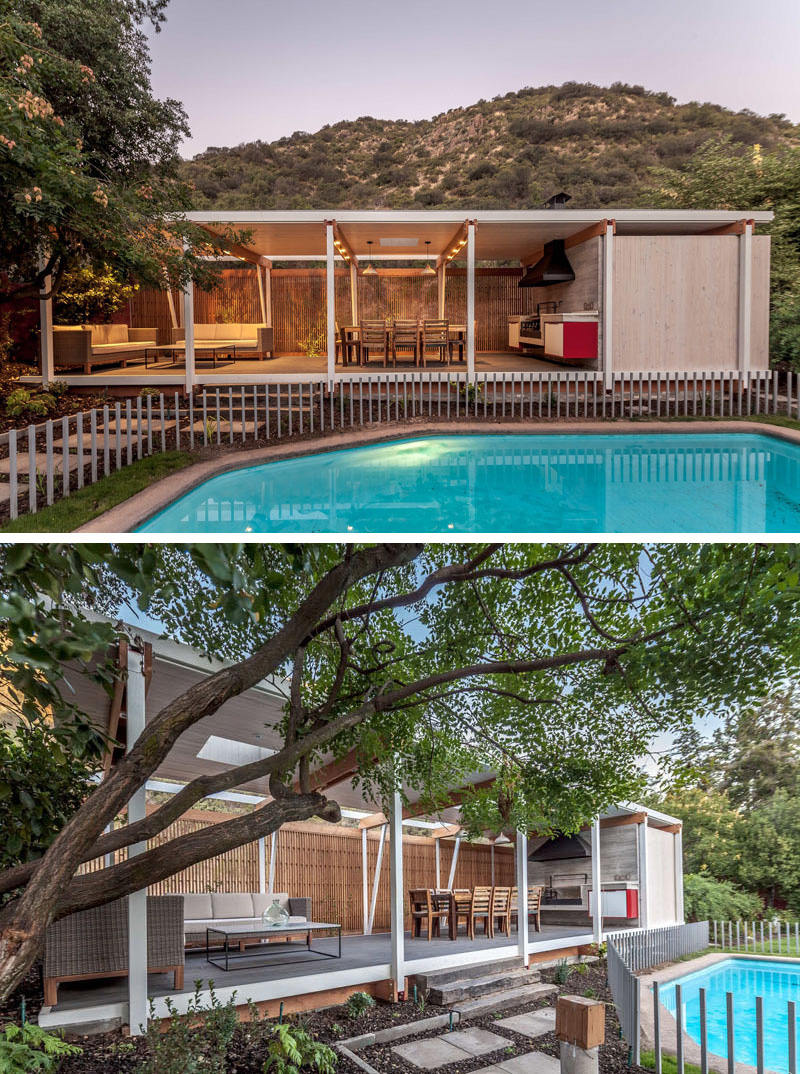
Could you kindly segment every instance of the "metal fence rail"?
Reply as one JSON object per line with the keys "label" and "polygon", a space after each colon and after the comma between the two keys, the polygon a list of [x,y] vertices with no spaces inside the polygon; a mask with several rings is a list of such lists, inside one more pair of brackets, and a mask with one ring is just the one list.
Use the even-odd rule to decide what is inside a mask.
{"label": "metal fence rail", "polygon": [[10,519],[43,507],[143,457],[174,449],[267,442],[277,439],[407,420],[561,420],[735,417],[778,413],[800,418],[800,375],[764,371],[747,374],[731,372],[642,373],[622,375],[607,389],[602,373],[583,371],[479,372],[471,383],[465,372],[423,370],[385,374],[342,374],[331,384],[323,377],[300,382],[276,382],[260,385],[206,387],[194,395],[148,390],[141,396],[0,435],[0,501],[7,499]]}
{"label": "metal fence rail", "polygon": [[800,921],[721,921],[714,920],[711,924],[713,945],[725,949],[740,951],[745,953],[786,955],[800,957]]}

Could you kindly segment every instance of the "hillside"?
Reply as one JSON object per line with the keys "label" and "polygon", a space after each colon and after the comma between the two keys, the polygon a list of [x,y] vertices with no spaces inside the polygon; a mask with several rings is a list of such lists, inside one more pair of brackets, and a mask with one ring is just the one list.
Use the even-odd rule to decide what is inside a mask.
{"label": "hillside", "polygon": [[547,196],[562,189],[572,194],[571,207],[629,206],[641,201],[641,190],[652,165],[679,166],[697,147],[710,138],[728,135],[743,146],[759,143],[768,149],[783,141],[797,141],[798,129],[782,116],[762,117],[746,110],[737,113],[707,102],[677,105],[671,96],[617,83],[608,88],[568,82],[560,87],[529,88],[416,122],[378,120],[368,116],[326,127],[313,134],[298,132],[270,143],[257,141],[230,148],[211,148],[184,164],[184,175],[195,183],[197,208],[339,208],[422,207],[527,208],[539,206]]}

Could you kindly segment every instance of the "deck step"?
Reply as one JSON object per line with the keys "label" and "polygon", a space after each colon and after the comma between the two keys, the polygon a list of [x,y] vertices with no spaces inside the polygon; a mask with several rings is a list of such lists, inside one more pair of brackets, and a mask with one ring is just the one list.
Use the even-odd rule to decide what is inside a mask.
{"label": "deck step", "polygon": [[416,974],[416,981],[419,988],[426,990],[431,987],[472,978],[480,978],[497,973],[505,973],[510,970],[524,969],[524,963],[521,956],[515,955],[510,958],[500,959],[474,964],[467,964],[430,972]]}
{"label": "deck step", "polygon": [[428,987],[428,1001],[438,1005],[451,1006],[456,1003],[478,997],[482,997],[537,983],[541,980],[538,971],[531,971],[522,967],[506,969],[478,977],[470,976],[447,982],[432,981]]}
{"label": "deck step", "polygon": [[495,1011],[514,1007],[556,994],[558,990],[555,985],[543,983],[532,983],[486,995],[455,1004],[453,1010],[459,1013],[460,1018],[464,1019],[478,1015],[488,1011]]}

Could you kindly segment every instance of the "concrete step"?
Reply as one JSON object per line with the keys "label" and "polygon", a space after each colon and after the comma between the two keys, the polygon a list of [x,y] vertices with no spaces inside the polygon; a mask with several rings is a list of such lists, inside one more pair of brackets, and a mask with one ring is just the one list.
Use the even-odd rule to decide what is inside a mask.
{"label": "concrete step", "polygon": [[532,983],[527,985],[506,989],[454,1004],[453,1010],[458,1013],[461,1019],[471,1018],[487,1011],[496,1011],[515,1007],[557,994],[558,990],[555,985],[543,983]]}
{"label": "concrete step", "polygon": [[521,955],[505,959],[498,959],[473,965],[456,966],[446,969],[417,974],[415,979],[420,989],[426,990],[431,987],[472,978],[480,978],[496,973],[504,973],[510,970],[523,969],[524,965]]}
{"label": "concrete step", "polygon": [[540,982],[539,971],[531,971],[520,968],[497,972],[480,977],[468,977],[446,983],[435,983],[430,986],[428,992],[429,1001],[436,1004],[448,1006],[473,998],[485,996]]}

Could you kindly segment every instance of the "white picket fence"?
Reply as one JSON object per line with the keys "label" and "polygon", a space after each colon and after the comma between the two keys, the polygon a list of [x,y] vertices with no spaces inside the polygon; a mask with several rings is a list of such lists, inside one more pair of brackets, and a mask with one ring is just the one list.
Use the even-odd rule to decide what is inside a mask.
{"label": "white picket fence", "polygon": [[732,921],[712,921],[711,925],[713,945],[725,949],[741,951],[745,953],[787,955],[800,958],[800,921]]}
{"label": "white picket fence", "polygon": [[186,396],[178,392],[152,393],[0,435],[0,505],[7,501],[9,518],[33,512],[143,457],[171,449],[268,442],[275,439],[412,419],[461,420],[465,419],[508,420],[611,419],[734,417],[779,413],[800,418],[800,375],[789,373],[782,384],[777,372],[765,371],[742,375],[735,372],[638,373],[624,375],[608,390],[601,373],[582,371],[478,373],[470,383],[465,372],[418,371],[379,375],[341,375],[331,384],[323,377],[306,381],[203,389],[199,394]]}

